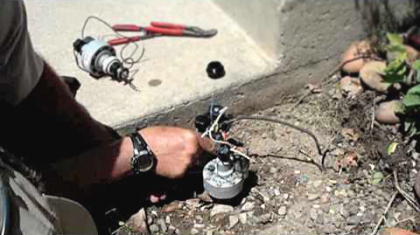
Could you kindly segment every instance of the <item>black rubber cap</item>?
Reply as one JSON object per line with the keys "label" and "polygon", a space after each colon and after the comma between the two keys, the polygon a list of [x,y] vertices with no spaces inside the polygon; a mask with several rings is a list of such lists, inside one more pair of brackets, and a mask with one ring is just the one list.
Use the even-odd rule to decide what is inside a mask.
{"label": "black rubber cap", "polygon": [[218,61],[213,61],[208,64],[207,68],[206,72],[207,70],[208,77],[212,78],[213,79],[217,79],[221,78],[225,76],[225,70],[223,65]]}

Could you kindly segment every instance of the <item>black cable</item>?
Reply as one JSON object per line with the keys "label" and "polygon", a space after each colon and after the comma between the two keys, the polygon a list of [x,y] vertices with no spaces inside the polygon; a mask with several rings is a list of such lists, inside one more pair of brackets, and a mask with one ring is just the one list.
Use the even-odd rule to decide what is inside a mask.
{"label": "black cable", "polygon": [[322,152],[322,149],[320,144],[316,136],[310,131],[306,129],[292,124],[285,121],[269,117],[263,116],[248,116],[242,115],[233,119],[222,122],[227,124],[235,122],[241,120],[254,120],[271,122],[281,124],[297,130],[310,136],[314,141],[319,154],[320,155],[322,156],[321,163],[322,168],[324,168],[324,161],[326,154],[330,151],[328,150],[324,151],[326,152]]}

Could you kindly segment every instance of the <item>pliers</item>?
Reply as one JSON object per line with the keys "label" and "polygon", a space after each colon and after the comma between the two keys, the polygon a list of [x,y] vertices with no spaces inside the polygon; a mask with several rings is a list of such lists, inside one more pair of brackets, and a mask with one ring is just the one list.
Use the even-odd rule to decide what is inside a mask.
{"label": "pliers", "polygon": [[201,37],[206,38],[215,36],[217,33],[217,29],[204,30],[198,27],[192,26],[188,26],[175,24],[162,22],[151,22],[150,26],[145,27],[132,24],[117,24],[112,26],[113,30],[117,31],[132,32],[143,32],[143,35],[139,36],[123,37],[109,40],[108,44],[116,46],[119,45],[151,38],[158,36],[180,36],[197,37]]}

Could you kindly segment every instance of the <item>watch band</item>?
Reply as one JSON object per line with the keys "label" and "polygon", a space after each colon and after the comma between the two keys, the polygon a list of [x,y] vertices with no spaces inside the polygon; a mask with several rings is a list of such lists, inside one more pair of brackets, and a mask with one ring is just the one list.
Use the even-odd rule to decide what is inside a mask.
{"label": "watch band", "polygon": [[[133,146],[133,151],[134,153],[130,161],[132,170],[135,174],[139,174],[150,171],[154,166],[155,162],[155,156],[141,135],[136,131],[134,133],[130,134],[130,139],[132,140]],[[140,158],[145,158],[145,157],[149,158],[151,162],[150,162],[149,166],[148,166],[144,168],[140,168],[137,163],[139,162]]]}

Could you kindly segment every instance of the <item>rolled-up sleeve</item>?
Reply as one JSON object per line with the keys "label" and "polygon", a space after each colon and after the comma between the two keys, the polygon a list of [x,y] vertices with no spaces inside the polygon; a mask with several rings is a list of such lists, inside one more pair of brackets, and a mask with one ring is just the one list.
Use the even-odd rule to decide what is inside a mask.
{"label": "rolled-up sleeve", "polygon": [[27,27],[27,20],[25,8],[23,2],[19,0],[0,0],[0,99],[14,106],[18,105],[22,100],[26,98],[38,82],[44,68],[43,60],[34,51],[29,35]]}

